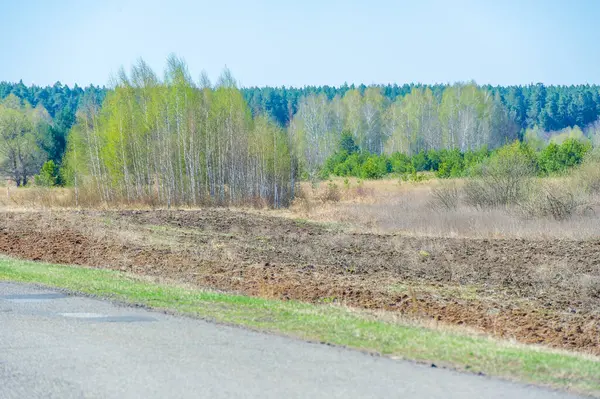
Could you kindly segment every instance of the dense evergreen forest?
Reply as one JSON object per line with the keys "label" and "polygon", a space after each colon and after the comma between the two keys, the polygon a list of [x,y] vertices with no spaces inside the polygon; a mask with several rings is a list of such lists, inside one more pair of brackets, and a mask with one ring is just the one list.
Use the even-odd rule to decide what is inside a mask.
{"label": "dense evergreen forest", "polygon": [[[90,176],[104,201],[119,196],[129,200],[155,196],[160,203],[246,202],[252,197],[279,206],[291,198],[296,174],[311,178],[330,174],[379,176],[387,170],[437,170],[438,159],[464,159],[456,171],[463,170],[472,154],[483,154],[517,140],[525,142],[534,150],[559,153],[573,147],[572,139],[590,144],[600,131],[600,85],[548,86],[537,84],[522,86],[483,86],[470,83],[427,85],[422,84],[354,86],[262,87],[239,88],[227,70],[213,86],[204,75],[197,84],[191,78],[184,63],[173,56],[168,63],[164,80],[160,80],[143,61],[133,67],[129,75],[123,72],[112,88],[93,86],[71,88],[58,82],[51,87],[27,86],[22,83],[0,82],[0,145],[4,173],[21,186],[42,170],[41,184],[71,183]],[[419,158],[431,157],[428,167],[419,167]],[[378,162],[380,173],[364,172]],[[441,177],[459,174],[442,168]],[[558,148],[566,140],[572,141]]]}
{"label": "dense evergreen forest", "polygon": [[[501,102],[507,107],[519,128],[524,129],[536,126],[545,131],[551,131],[576,126],[583,127],[596,120],[600,114],[600,85],[548,86],[539,83],[525,86],[478,86],[493,96],[499,95]],[[343,97],[348,91],[356,90],[363,95],[369,87],[377,87],[386,101],[392,102],[409,94],[415,89],[430,89],[434,97],[441,101],[444,91],[452,85],[395,84],[367,86],[344,85],[339,87],[327,86],[307,86],[302,88],[270,87],[257,87],[241,88],[242,93],[254,115],[266,114],[282,127],[288,126],[293,116],[298,110],[301,99],[306,96],[323,94],[330,101],[337,97]],[[83,88],[76,85],[72,88],[59,82],[50,87],[26,86],[22,81],[17,83],[0,82],[0,99],[5,99],[10,93],[36,107],[39,102],[44,106],[52,118],[58,118],[57,123],[66,124],[73,123],[76,110],[81,99],[85,93],[94,92],[103,98],[108,90],[104,87],[90,86]]]}

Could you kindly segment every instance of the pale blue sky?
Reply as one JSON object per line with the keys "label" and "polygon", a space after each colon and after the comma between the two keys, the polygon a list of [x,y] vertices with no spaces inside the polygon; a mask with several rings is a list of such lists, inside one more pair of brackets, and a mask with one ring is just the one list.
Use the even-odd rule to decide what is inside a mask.
{"label": "pale blue sky", "polygon": [[0,80],[47,85],[58,80],[69,85],[106,84],[110,75],[123,66],[127,68],[140,56],[161,74],[168,54],[175,53],[185,59],[193,76],[197,78],[203,68],[214,81],[226,64],[243,86],[281,85],[292,86],[355,83],[455,82],[473,79],[482,84],[524,84],[535,82],[555,84],[600,83],[600,0],[444,1],[440,0],[406,1],[278,0],[237,1],[227,0],[199,1],[169,0],[0,0]]}

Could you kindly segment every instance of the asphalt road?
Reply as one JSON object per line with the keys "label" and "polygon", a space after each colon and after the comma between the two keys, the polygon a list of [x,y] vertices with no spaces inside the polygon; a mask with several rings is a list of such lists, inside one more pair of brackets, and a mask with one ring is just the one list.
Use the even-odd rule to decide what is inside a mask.
{"label": "asphalt road", "polygon": [[220,325],[183,317],[177,317],[88,298],[64,295],[56,291],[0,282],[0,398],[220,398],[462,398],[525,398],[529,399],[570,398],[574,396],[472,375],[369,355],[358,352]]}

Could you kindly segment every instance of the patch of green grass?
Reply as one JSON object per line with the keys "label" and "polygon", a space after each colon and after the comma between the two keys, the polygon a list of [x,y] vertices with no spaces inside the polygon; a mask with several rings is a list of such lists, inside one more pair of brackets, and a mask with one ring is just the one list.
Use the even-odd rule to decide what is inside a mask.
{"label": "patch of green grass", "polygon": [[592,357],[503,342],[480,336],[464,335],[454,332],[381,321],[344,308],[328,305],[314,305],[290,301],[278,301],[185,288],[148,282],[119,272],[24,261],[0,257],[0,280],[41,284],[152,307],[177,311],[183,313],[260,330],[281,333],[295,337],[372,351],[391,356],[449,366],[454,368],[570,390],[600,396],[600,360]]}
{"label": "patch of green grass", "polygon": [[294,221],[294,223],[299,226],[302,227],[309,225],[310,222],[306,219],[302,218],[296,218],[292,220]]}

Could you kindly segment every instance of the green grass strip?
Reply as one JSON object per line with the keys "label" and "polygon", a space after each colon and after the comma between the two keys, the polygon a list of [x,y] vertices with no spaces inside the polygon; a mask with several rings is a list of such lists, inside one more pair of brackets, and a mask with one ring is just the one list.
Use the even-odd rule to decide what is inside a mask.
{"label": "green grass strip", "polygon": [[280,301],[220,293],[147,282],[123,273],[106,270],[41,263],[0,257],[0,280],[27,283],[35,283],[162,309],[167,309],[208,319],[301,338],[371,351],[417,361],[432,362],[464,370],[589,394],[600,397],[600,361],[593,357],[548,350],[537,347],[514,344],[480,336],[382,321],[336,306],[314,305],[292,301]]}

